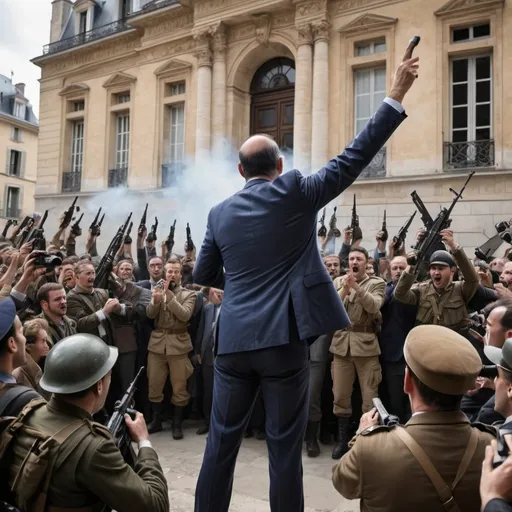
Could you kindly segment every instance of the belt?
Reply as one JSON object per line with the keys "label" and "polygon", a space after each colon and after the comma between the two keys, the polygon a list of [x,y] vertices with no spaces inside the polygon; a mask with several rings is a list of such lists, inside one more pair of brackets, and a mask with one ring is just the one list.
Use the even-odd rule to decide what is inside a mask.
{"label": "belt", "polygon": [[370,333],[375,334],[375,328],[372,326],[368,326],[361,324],[355,324],[346,328],[346,332],[347,331],[358,333]]}
{"label": "belt", "polygon": [[175,329],[170,329],[163,328],[159,329],[156,329],[166,334],[184,334],[188,332],[187,328]]}

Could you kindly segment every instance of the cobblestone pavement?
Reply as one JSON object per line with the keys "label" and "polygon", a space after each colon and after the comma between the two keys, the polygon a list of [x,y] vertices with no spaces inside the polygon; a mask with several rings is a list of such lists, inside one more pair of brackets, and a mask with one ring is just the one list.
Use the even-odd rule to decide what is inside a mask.
{"label": "cobblestone pavement", "polygon": [[[195,486],[202,462],[206,436],[195,435],[200,423],[189,421],[184,424],[184,439],[180,441],[173,440],[170,430],[170,424],[165,423],[165,431],[151,436],[151,441],[157,451],[169,485],[170,512],[193,512]],[[268,461],[265,442],[252,439],[244,439],[237,461],[230,512],[269,512],[268,491],[269,486]],[[310,459],[304,454],[303,460],[304,472],[304,484],[306,512],[358,512],[359,502],[344,500],[333,488],[331,480],[332,469],[334,462],[331,457],[329,447],[322,447],[322,453],[318,458]]]}

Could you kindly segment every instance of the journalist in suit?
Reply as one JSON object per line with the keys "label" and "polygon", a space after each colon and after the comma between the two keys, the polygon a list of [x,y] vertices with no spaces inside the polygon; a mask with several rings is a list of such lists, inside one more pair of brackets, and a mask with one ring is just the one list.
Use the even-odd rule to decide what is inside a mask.
{"label": "journalist in suit", "polygon": [[228,512],[236,458],[259,386],[265,406],[270,479],[270,505],[272,512],[301,512],[304,508],[301,453],[308,413],[309,353],[308,344],[320,335],[348,327],[349,321],[317,248],[316,219],[318,211],[336,198],[350,186],[406,117],[401,102],[417,76],[417,59],[404,59],[396,74],[391,92],[363,130],[346,149],[315,174],[306,177],[296,170],[282,174],[283,164],[277,144],[267,136],[253,136],[240,149],[239,173],[246,179],[245,188],[210,210],[204,239],[194,270],[194,283],[225,289],[219,321],[214,372],[214,394],[210,429],[195,497],[195,512]]}

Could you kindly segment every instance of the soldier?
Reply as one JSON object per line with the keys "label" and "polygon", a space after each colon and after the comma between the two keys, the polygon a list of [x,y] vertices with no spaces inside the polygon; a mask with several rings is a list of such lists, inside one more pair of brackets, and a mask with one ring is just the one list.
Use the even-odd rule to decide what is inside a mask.
{"label": "soldier", "polygon": [[[441,233],[443,242],[451,250],[452,256],[446,251],[437,251],[432,254],[429,271],[431,280],[414,285],[415,276],[411,273],[409,268],[402,274],[395,291],[396,299],[406,304],[418,305],[416,324],[428,324],[441,325],[459,331],[468,316],[467,302],[472,298],[479,286],[479,280],[476,270],[459,245],[455,242],[452,231],[444,229]],[[463,277],[463,281],[453,282],[453,279],[458,264]]]}
{"label": "soldier", "polygon": [[349,274],[336,279],[334,283],[343,302],[352,325],[345,329],[334,334],[330,349],[334,356],[332,368],[334,403],[334,413],[337,417],[338,439],[332,453],[333,459],[338,459],[348,450],[349,432],[349,421],[352,414],[351,398],[356,374],[358,378],[361,390],[363,412],[368,412],[372,407],[372,399],[378,396],[378,389],[382,376],[379,360],[380,351],[377,334],[381,319],[380,309],[384,301],[385,283],[380,277],[366,275],[366,266],[369,256],[365,249],[358,247],[352,249],[349,255]]}
{"label": "soldier", "polygon": [[[101,506],[105,505],[119,512],[128,512],[142,510],[165,512],[169,510],[168,487],[156,453],[148,439],[149,435],[142,415],[138,412],[134,421],[126,414],[125,421],[130,436],[139,448],[134,470],[125,462],[108,429],[92,420],[92,416],[103,408],[110,384],[112,369],[118,357],[118,349],[106,345],[101,339],[89,334],[76,334],[57,343],[49,353],[45,365],[45,372],[40,382],[42,388],[53,395],[49,403],[39,400],[31,402],[23,411],[24,417],[21,421],[24,426],[55,438],[60,446],[50,453],[51,474],[47,491],[45,510],[66,510],[79,509],[85,511],[101,510]],[[26,494],[35,485],[25,485],[34,474],[21,470],[23,462],[33,447],[32,433],[23,427],[16,431],[12,452],[13,458],[9,468],[9,485],[14,491],[17,507],[28,498]]]}
{"label": "soldier", "polygon": [[[471,343],[454,331],[440,326],[418,326],[409,333],[404,346],[404,354],[407,365],[404,388],[410,399],[413,416],[405,426],[378,426],[378,414],[374,409],[363,416],[357,433],[350,450],[333,470],[333,484],[340,494],[349,499],[361,499],[361,511],[379,510],[383,512],[441,512],[450,511],[479,512],[480,502],[478,487],[485,448],[493,438],[494,429],[480,424],[472,425],[459,408],[463,393],[473,386],[482,366],[480,356]],[[397,482],[405,492],[397,492]]]}
{"label": "soldier", "polygon": [[166,263],[165,268],[166,279],[164,283],[153,288],[153,296],[151,302],[147,307],[147,317],[155,320],[155,329],[151,335],[148,348],[148,373],[149,395],[153,414],[152,421],[148,427],[150,433],[162,431],[162,411],[163,391],[166,380],[170,376],[172,388],[172,396],[171,401],[174,406],[172,429],[174,439],[183,439],[182,426],[184,409],[190,401],[190,396],[187,390],[187,380],[193,373],[193,367],[188,355],[193,348],[187,325],[194,311],[196,300],[196,294],[181,287],[181,277],[182,265],[178,259],[171,259]]}

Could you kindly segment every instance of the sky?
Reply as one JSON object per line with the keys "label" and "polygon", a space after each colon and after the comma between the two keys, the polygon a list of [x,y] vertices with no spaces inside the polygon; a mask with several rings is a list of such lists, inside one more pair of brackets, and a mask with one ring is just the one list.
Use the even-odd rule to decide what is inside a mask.
{"label": "sky", "polygon": [[49,42],[51,14],[51,0],[0,0],[0,73],[10,78],[12,70],[14,83],[26,83],[25,94],[33,106],[37,117],[39,113],[39,87],[40,69],[29,61],[35,57],[41,55],[43,46]]}

